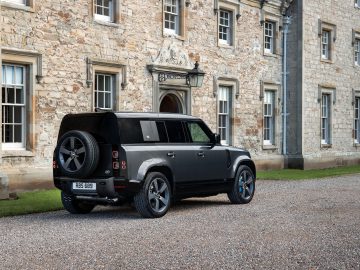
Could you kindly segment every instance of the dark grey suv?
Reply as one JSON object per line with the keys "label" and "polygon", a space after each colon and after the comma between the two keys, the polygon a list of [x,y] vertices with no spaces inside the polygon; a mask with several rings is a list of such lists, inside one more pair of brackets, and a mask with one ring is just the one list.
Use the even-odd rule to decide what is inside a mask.
{"label": "dark grey suv", "polygon": [[65,208],[71,213],[88,213],[98,204],[111,204],[115,205],[133,201],[136,208],[142,216],[151,218],[164,216],[172,202],[185,198],[197,196],[210,196],[222,193],[227,193],[231,203],[239,204],[248,203],[252,200],[255,190],[256,169],[248,151],[234,147],[222,146],[218,135],[213,133],[201,119],[187,115],[150,113],[119,113],[106,112],[102,113],[69,114],[65,116],[61,124],[53,160],[53,173],[55,186],[62,190],[62,201]]}

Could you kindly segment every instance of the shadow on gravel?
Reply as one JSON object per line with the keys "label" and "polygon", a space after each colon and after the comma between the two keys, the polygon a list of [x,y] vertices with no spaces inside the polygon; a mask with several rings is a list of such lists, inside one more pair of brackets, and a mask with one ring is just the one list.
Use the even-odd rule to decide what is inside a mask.
{"label": "shadow on gravel", "polygon": [[[60,211],[54,212],[50,215],[39,215],[39,218],[43,219],[54,220],[81,220],[85,219],[92,220],[117,219],[121,220],[122,219],[126,220],[135,219],[143,219],[136,211],[135,207],[128,205],[124,205],[122,206],[97,206],[91,213],[87,214],[71,214],[64,210]],[[223,200],[212,200],[208,198],[202,198],[200,199],[188,199],[177,202],[171,206],[168,213],[174,212],[178,213],[183,212],[187,212],[196,211],[204,208],[215,207],[220,207],[226,205],[231,205],[229,201]]]}

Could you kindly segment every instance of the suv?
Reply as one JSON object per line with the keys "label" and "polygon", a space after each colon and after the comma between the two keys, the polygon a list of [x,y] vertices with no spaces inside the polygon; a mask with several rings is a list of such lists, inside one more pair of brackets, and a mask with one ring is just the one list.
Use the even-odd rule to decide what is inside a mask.
{"label": "suv", "polygon": [[123,113],[102,112],[98,113],[68,114],[63,118],[58,135],[58,140],[53,159],[53,176],[55,186],[61,190],[61,196],[64,207],[71,213],[88,213],[98,204],[111,204],[116,205],[126,202],[133,202],[137,210],[143,217],[152,218],[160,217],[166,214],[172,202],[185,198],[197,196],[211,196],[226,192],[231,203],[238,204],[248,203],[252,200],[255,190],[256,169],[248,151],[242,149],[220,145],[220,135],[213,133],[201,119],[191,116],[176,114],[152,113]]}

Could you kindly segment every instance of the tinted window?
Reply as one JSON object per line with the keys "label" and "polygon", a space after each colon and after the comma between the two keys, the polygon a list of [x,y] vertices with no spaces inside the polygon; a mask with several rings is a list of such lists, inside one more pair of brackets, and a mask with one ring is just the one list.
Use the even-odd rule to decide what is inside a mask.
{"label": "tinted window", "polygon": [[139,119],[119,119],[119,128],[120,140],[122,144],[129,144],[142,143],[144,142]]}
{"label": "tinted window", "polygon": [[210,138],[205,132],[201,126],[198,122],[191,122],[187,123],[187,124],[190,135],[190,138],[192,142],[201,143],[208,143],[210,142]]}
{"label": "tinted window", "polygon": [[157,128],[155,121],[140,121],[140,125],[142,130],[143,138],[144,142],[158,142],[159,140],[159,136]]}
{"label": "tinted window", "polygon": [[186,141],[185,138],[184,129],[183,131],[182,123],[179,121],[166,121],[165,123],[168,136],[169,140],[169,142],[178,143],[184,142]]}

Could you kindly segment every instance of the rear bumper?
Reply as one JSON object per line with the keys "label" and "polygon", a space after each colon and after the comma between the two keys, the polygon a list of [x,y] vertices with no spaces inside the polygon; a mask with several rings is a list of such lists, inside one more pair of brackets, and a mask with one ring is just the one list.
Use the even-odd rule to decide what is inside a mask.
{"label": "rear bumper", "polygon": [[[54,177],[54,185],[59,189],[69,194],[73,194],[80,198],[83,196],[91,196],[95,198],[98,197],[116,198],[123,197],[128,197],[132,196],[138,192],[141,187],[141,183],[137,181],[127,180],[129,179],[118,178],[112,177],[104,179],[84,179],[61,177]],[[96,183],[96,190],[83,190],[73,189],[73,182]]]}

